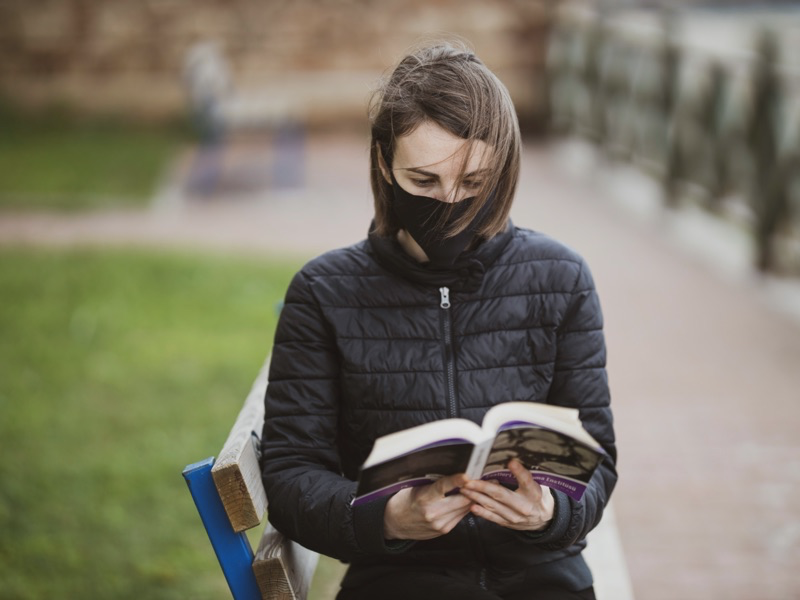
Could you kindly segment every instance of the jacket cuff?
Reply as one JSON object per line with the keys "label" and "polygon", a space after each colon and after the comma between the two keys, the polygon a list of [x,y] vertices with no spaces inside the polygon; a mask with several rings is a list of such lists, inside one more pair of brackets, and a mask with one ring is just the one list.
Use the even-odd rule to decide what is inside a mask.
{"label": "jacket cuff", "polygon": [[358,506],[353,507],[353,521],[356,541],[361,552],[368,554],[397,554],[403,552],[415,544],[414,540],[387,540],[384,536],[384,514],[386,506],[391,496],[387,496]]}
{"label": "jacket cuff", "polygon": [[529,531],[523,532],[524,538],[529,542],[539,544],[550,544],[559,540],[566,534],[569,526],[571,514],[571,506],[569,498],[561,492],[551,489],[549,489],[554,499],[554,512],[553,517],[549,524],[545,529],[538,531]]}

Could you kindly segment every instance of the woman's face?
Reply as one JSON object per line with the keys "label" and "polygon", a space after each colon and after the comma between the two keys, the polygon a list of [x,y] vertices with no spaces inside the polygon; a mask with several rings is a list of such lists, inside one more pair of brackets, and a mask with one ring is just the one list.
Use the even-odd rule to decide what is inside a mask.
{"label": "woman's face", "polygon": [[[489,153],[487,144],[479,140],[469,144],[463,139],[453,135],[433,122],[425,121],[407,135],[397,138],[392,169],[398,184],[410,194],[430,197],[444,202],[457,202],[478,193],[488,172]],[[385,165],[380,161],[384,176],[391,184],[391,179]],[[459,177],[462,163],[469,152],[463,177]]]}

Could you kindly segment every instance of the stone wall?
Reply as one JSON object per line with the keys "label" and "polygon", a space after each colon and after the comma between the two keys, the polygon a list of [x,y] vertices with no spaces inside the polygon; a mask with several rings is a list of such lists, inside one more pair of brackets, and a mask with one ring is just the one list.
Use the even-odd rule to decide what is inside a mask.
{"label": "stone wall", "polygon": [[289,111],[310,122],[363,121],[368,94],[379,76],[416,42],[444,34],[457,34],[470,42],[482,58],[509,87],[524,122],[535,121],[541,109],[541,76],[545,39],[552,1],[518,0],[3,0],[0,4],[0,92],[13,101],[33,107],[60,102],[90,113],[112,113],[137,118],[168,118],[181,114],[187,102],[182,76],[187,50],[200,41],[216,41],[227,61],[241,112],[277,116]]}

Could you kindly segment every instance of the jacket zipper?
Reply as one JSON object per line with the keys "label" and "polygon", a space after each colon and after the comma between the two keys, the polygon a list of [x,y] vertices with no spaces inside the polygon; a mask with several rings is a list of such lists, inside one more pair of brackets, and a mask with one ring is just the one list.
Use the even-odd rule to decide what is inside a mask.
{"label": "jacket zipper", "polygon": [[487,576],[487,568],[481,568],[479,575],[479,579],[478,583],[480,588],[488,591]]}
{"label": "jacket zipper", "polygon": [[447,396],[447,403],[448,417],[452,418],[458,416],[458,409],[455,388],[455,360],[452,339],[452,326],[450,310],[451,306],[448,287],[440,287],[440,307],[442,311],[443,337],[445,349],[445,373]]}
{"label": "jacket zipper", "polygon": [[[452,322],[450,310],[451,304],[449,294],[449,287],[439,287],[440,297],[440,308],[442,312],[442,328],[445,351],[445,374],[449,417],[457,417],[459,413],[455,387],[455,355],[453,345]],[[471,536],[476,538],[473,542],[477,547],[482,559],[477,523],[475,519],[471,514],[467,516],[467,525]],[[486,568],[481,568],[479,573],[478,582],[481,589],[488,590]]]}
{"label": "jacket zipper", "polygon": [[[485,557],[483,552],[476,520],[472,514],[469,514],[466,518],[467,522],[469,539],[471,537],[471,544],[475,550],[478,559],[481,564],[484,564]],[[485,567],[481,567],[478,573],[478,584],[481,589],[488,590],[487,575],[487,570]]]}

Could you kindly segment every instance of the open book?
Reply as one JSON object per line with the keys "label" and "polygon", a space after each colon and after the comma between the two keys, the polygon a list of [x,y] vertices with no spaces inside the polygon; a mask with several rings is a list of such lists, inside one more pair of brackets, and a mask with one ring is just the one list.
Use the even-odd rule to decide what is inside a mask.
{"label": "open book", "polygon": [[466,419],[447,419],[429,423],[384,436],[376,440],[372,451],[361,469],[354,505],[362,504],[405,488],[430,483],[441,477],[463,472],[473,479],[495,480],[503,484],[516,486],[516,479],[507,468],[508,462],[515,457],[530,470],[535,480],[541,484],[563,492],[576,500],[580,500],[592,475],[606,453],[582,426],[576,409],[529,402],[508,402],[493,407],[485,414],[482,427]]}

